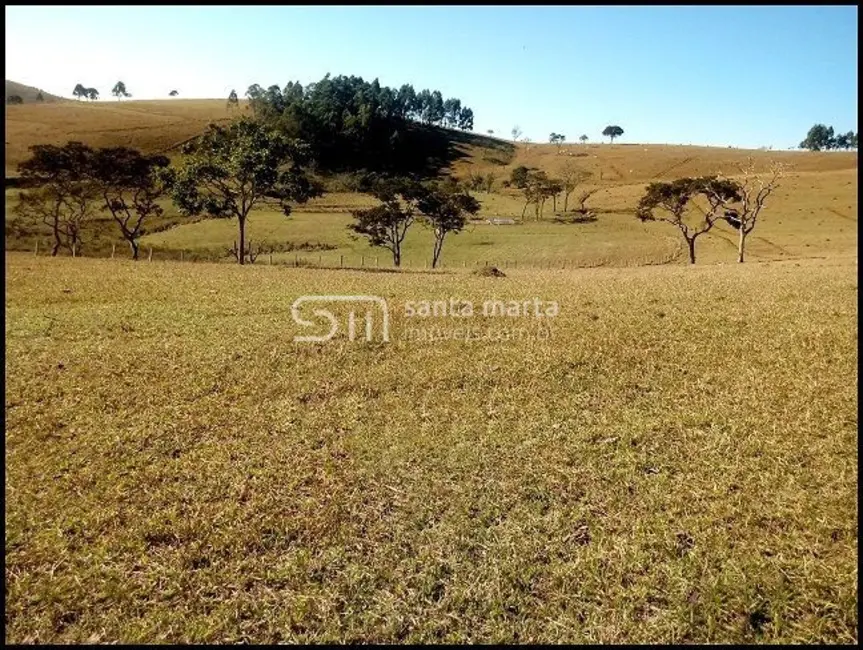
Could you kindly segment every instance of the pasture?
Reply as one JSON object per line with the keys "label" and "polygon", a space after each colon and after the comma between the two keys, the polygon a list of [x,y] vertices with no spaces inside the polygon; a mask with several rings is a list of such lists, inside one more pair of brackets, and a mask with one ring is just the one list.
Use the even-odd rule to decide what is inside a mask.
{"label": "pasture", "polygon": [[[857,638],[857,255],[824,260],[562,271],[510,271],[507,278],[480,278],[464,272],[391,273],[61,258],[6,253],[6,640],[13,642],[441,642],[854,642]],[[558,301],[561,312],[546,322],[548,337],[409,341],[404,302],[447,298]],[[335,340],[318,344],[293,342],[292,300],[307,293],[380,295],[391,306],[391,343]],[[477,324],[499,329],[512,324],[491,320]],[[451,317],[421,323],[452,327]]]}

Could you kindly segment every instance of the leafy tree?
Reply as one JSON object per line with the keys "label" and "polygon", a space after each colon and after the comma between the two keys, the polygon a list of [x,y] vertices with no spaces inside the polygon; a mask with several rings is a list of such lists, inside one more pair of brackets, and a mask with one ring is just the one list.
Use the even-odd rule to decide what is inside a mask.
{"label": "leafy tree", "polygon": [[216,218],[237,218],[239,226],[238,262],[244,265],[247,252],[245,246],[245,226],[250,211],[266,199],[277,201],[286,217],[290,215],[292,202],[304,203],[310,199],[323,193],[322,185],[308,177],[302,166],[308,162],[308,148],[303,142],[288,140],[257,121],[243,117],[224,127],[212,124],[203,135],[184,146],[184,160],[170,183],[174,201],[183,215],[204,215]]}
{"label": "leafy tree", "polygon": [[565,141],[565,135],[560,134],[552,132],[549,137],[549,142],[552,144],[556,144],[560,151],[561,146]]}
{"label": "leafy tree", "polygon": [[111,92],[119,101],[121,97],[131,97],[131,93],[128,93],[124,82],[118,81],[113,88]]}
{"label": "leafy tree", "polygon": [[123,147],[97,149],[92,162],[92,176],[104,202],[103,210],[108,211],[119,227],[122,235],[129,243],[133,260],[139,260],[138,240],[144,233],[144,222],[148,217],[163,215],[163,208],[156,202],[168,192],[167,185],[170,181],[170,175],[166,173],[169,163],[168,158],[160,155],[146,156],[134,149]]}
{"label": "leafy tree", "polygon": [[519,189],[523,189],[526,186],[530,176],[530,169],[522,165],[513,169],[510,176],[510,181],[513,186]]}
{"label": "leafy tree", "polygon": [[488,172],[484,178],[484,182],[482,188],[486,192],[490,194],[493,190],[496,179],[496,175],[492,172]]}
{"label": "leafy tree", "polygon": [[42,92],[41,90],[37,93],[36,100],[38,102],[44,102],[44,97]]}
{"label": "leafy tree", "polygon": [[31,157],[20,164],[18,169],[23,185],[37,189],[20,193],[16,212],[20,217],[40,221],[51,228],[53,239],[52,256],[56,256],[64,245],[75,256],[82,244],[82,227],[93,216],[98,193],[88,174],[92,166],[93,149],[79,142],[69,142],[62,147],[51,145],[36,145],[30,147]]}
{"label": "leafy tree", "polygon": [[849,147],[849,143],[848,134],[838,134],[835,138],[834,144],[836,149],[843,149],[847,150]]}
{"label": "leafy tree", "polygon": [[460,232],[465,226],[467,222],[467,215],[474,215],[479,211],[480,205],[475,198],[466,193],[448,191],[440,187],[435,187],[423,193],[417,204],[419,210],[423,216],[422,220],[433,230],[434,238],[432,268],[436,268],[442,251],[443,244],[447,234]]}
{"label": "leafy tree", "polygon": [[830,150],[834,145],[834,131],[832,126],[828,127],[823,124],[815,124],[808,132],[806,138],[798,145],[802,149],[806,149],[813,151]]}
{"label": "leafy tree", "polygon": [[179,95],[179,94],[178,90],[171,90],[169,94],[170,97],[175,97]]}
{"label": "leafy tree", "polygon": [[849,147],[854,149],[858,149],[858,136],[857,132],[852,132],[854,133],[849,132]]}
{"label": "leafy tree", "polygon": [[460,120],[460,116],[462,109],[460,100],[456,98],[449,98],[444,103],[444,116],[445,124],[451,128],[456,128],[459,124]]}
{"label": "leafy tree", "polygon": [[492,129],[488,129],[487,132],[488,135],[494,135],[494,130]]}
{"label": "leafy tree", "polygon": [[73,95],[79,100],[83,97],[87,97],[87,90],[81,83],[77,83],[73,91]]}
{"label": "leafy tree", "polygon": [[232,89],[228,97],[227,101],[227,105],[228,109],[234,108],[238,107],[238,96],[236,90]]}
{"label": "leafy tree", "polygon": [[473,131],[473,111],[469,108],[465,107],[460,110],[458,118],[458,128],[464,131]]}
{"label": "leafy tree", "polygon": [[564,197],[564,202],[563,211],[567,212],[569,197],[575,189],[586,181],[592,176],[591,172],[580,168],[571,161],[568,161],[564,166],[561,173],[561,179],[563,187]]}
{"label": "leafy tree", "polygon": [[613,144],[614,139],[624,134],[624,130],[620,127],[615,125],[609,125],[603,130],[602,135],[610,138],[610,142]]}
{"label": "leafy tree", "polygon": [[[679,229],[688,246],[690,263],[695,264],[695,246],[697,238],[711,229],[720,217],[719,211],[726,203],[739,198],[738,188],[733,182],[715,177],[701,177],[699,178],[684,178],[669,182],[653,182],[647,186],[645,194],[638,203],[636,215],[641,221],[664,221],[673,225]],[[705,199],[708,205],[706,209],[701,208],[695,201],[696,197]],[[691,216],[692,207],[701,215],[693,220]]]}
{"label": "leafy tree", "polygon": [[513,142],[517,142],[519,138],[522,134],[522,131],[518,125],[516,125],[511,129],[511,133],[513,141]]}
{"label": "leafy tree", "polygon": [[545,191],[546,197],[550,196],[553,201],[553,211],[557,213],[556,202],[557,196],[564,191],[564,185],[562,180],[558,179],[550,179],[546,184]]}
{"label": "leafy tree", "polygon": [[587,142],[589,138],[588,137],[587,135],[583,134],[579,137],[579,139],[582,143],[583,144]]}
{"label": "leafy tree", "polygon": [[7,104],[12,105],[23,104],[23,99],[18,95],[11,95],[7,97]]}
{"label": "leafy tree", "polygon": [[97,89],[93,88],[89,88],[87,89],[86,90],[86,96],[87,96],[89,100],[94,101],[98,99],[99,97],[99,93]]}
{"label": "leafy tree", "polygon": [[738,181],[724,178],[714,184],[706,186],[705,191],[711,196],[713,201],[724,208],[723,219],[738,231],[738,263],[744,263],[745,246],[746,238],[756,226],[757,220],[769,197],[778,186],[785,173],[785,167],[780,162],[771,162],[767,174],[758,173],[751,157],[739,170],[740,174]]}
{"label": "leafy tree", "polygon": [[349,229],[367,238],[370,245],[383,247],[391,251],[394,265],[399,268],[401,261],[401,247],[407,232],[417,216],[418,204],[427,194],[427,190],[415,180],[404,178],[382,178],[373,181],[369,192],[382,203],[374,208],[351,211],[356,222],[350,225]]}

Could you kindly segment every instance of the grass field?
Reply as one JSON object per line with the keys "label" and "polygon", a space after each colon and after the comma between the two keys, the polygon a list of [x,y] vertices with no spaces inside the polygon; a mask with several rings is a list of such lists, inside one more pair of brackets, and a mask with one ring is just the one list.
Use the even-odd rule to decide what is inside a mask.
{"label": "grass field", "polygon": [[[565,271],[510,271],[507,278],[480,278],[467,273],[390,273],[58,258],[6,254],[6,642],[281,642],[857,642],[857,254],[824,260]],[[290,303],[306,293],[373,294],[387,299],[392,316],[390,344],[337,339],[321,344],[295,343]],[[481,302],[488,299],[558,301],[560,308],[538,337],[534,319],[427,319],[407,318],[404,302],[452,298]],[[490,339],[425,341],[406,338],[412,328],[454,325],[480,325]]]}
{"label": "grass field", "polygon": [[[519,145],[505,162],[492,141],[475,138],[452,171],[498,174],[496,192],[479,194],[480,219],[446,240],[442,269],[427,271],[432,235],[418,224],[407,234],[402,272],[392,273],[390,254],[350,235],[350,210],[373,204],[365,195],[335,191],[296,209],[290,218],[266,207],[250,214],[247,237],[285,250],[245,268],[223,262],[238,233],[235,220],[186,220],[169,205],[140,243],[155,261],[132,263],[112,221],[102,218],[87,231],[83,258],[46,258],[47,232],[20,229],[11,217],[18,190],[6,190],[6,643],[145,642],[241,642],[854,643],[858,642],[857,397],[857,153],[782,152],[653,145]],[[222,99],[7,106],[7,177],[35,144],[78,139],[94,146],[124,145],[176,155],[177,145],[228,114]],[[772,158],[792,165],[747,242],[747,264],[736,264],[736,233],[722,222],[698,242],[698,265],[687,265],[677,230],[665,223],[640,223],[632,213],[648,181],[729,172],[749,154],[762,169]],[[499,182],[521,163],[556,174],[568,159],[594,172],[593,223],[563,224],[547,216],[501,227],[483,223],[488,217],[521,217],[523,200]],[[390,308],[390,341],[294,342],[306,330],[292,320],[291,304],[306,295],[380,295]],[[412,317],[406,303],[449,300],[554,301],[556,317]],[[507,277],[480,277],[474,269],[489,264],[503,269]],[[297,263],[313,265],[375,268],[289,268]]]}

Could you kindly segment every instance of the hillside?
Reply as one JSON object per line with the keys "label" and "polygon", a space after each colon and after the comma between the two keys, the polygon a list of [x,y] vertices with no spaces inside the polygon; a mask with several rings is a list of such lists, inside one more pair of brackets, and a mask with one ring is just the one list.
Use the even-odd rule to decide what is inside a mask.
{"label": "hillside", "polygon": [[[749,151],[727,148],[667,145],[605,144],[570,144],[559,149],[555,145],[517,144],[513,155],[511,143],[477,134],[447,131],[454,153],[453,172],[461,177],[470,172],[493,173],[502,179],[517,165],[535,166],[553,175],[570,159],[595,173],[596,181],[602,184],[639,183],[653,180],[733,170],[734,163],[750,154],[758,161],[777,159],[790,163],[799,172],[857,169],[857,152]],[[28,147],[34,144],[62,144],[69,140],[80,140],[92,146],[131,146],[148,153],[173,151],[181,143],[201,132],[209,122],[228,120],[231,116],[223,99],[174,99],[176,100],[76,102],[33,104],[6,107],[6,175],[14,175],[18,164],[27,157]]]}
{"label": "hillside", "polygon": [[[5,80],[5,97],[16,95],[21,97],[25,104],[36,103],[40,89],[9,80]],[[47,103],[65,102],[69,100],[42,91],[43,101]]]}

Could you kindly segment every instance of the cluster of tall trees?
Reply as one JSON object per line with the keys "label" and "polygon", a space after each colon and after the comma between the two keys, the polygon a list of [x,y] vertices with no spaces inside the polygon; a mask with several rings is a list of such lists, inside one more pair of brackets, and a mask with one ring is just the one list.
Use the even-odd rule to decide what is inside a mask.
{"label": "cluster of tall trees", "polygon": [[857,148],[857,133],[852,131],[842,134],[835,134],[832,126],[828,127],[823,124],[815,124],[808,132],[806,138],[798,145],[802,149],[813,151],[843,149],[845,150]]}
{"label": "cluster of tall trees", "polygon": [[[328,76],[304,87],[298,82],[290,82],[283,88],[276,85],[265,88],[255,83],[246,90],[253,114],[287,136],[300,139],[308,144],[319,167],[330,172],[361,169],[393,173],[419,171],[436,152],[428,151],[433,140],[440,141],[442,136],[416,126],[441,126],[466,130],[473,130],[473,111],[457,98],[444,99],[440,91],[415,91],[412,85],[406,84],[397,89],[381,85],[377,79],[368,82],[357,76]],[[228,99],[229,105],[237,105],[236,91]]]}
{"label": "cluster of tall trees", "polygon": [[84,86],[80,83],[77,83],[72,93],[79,101],[82,97],[92,101],[97,100],[99,96],[98,90],[94,88],[88,88]]}

